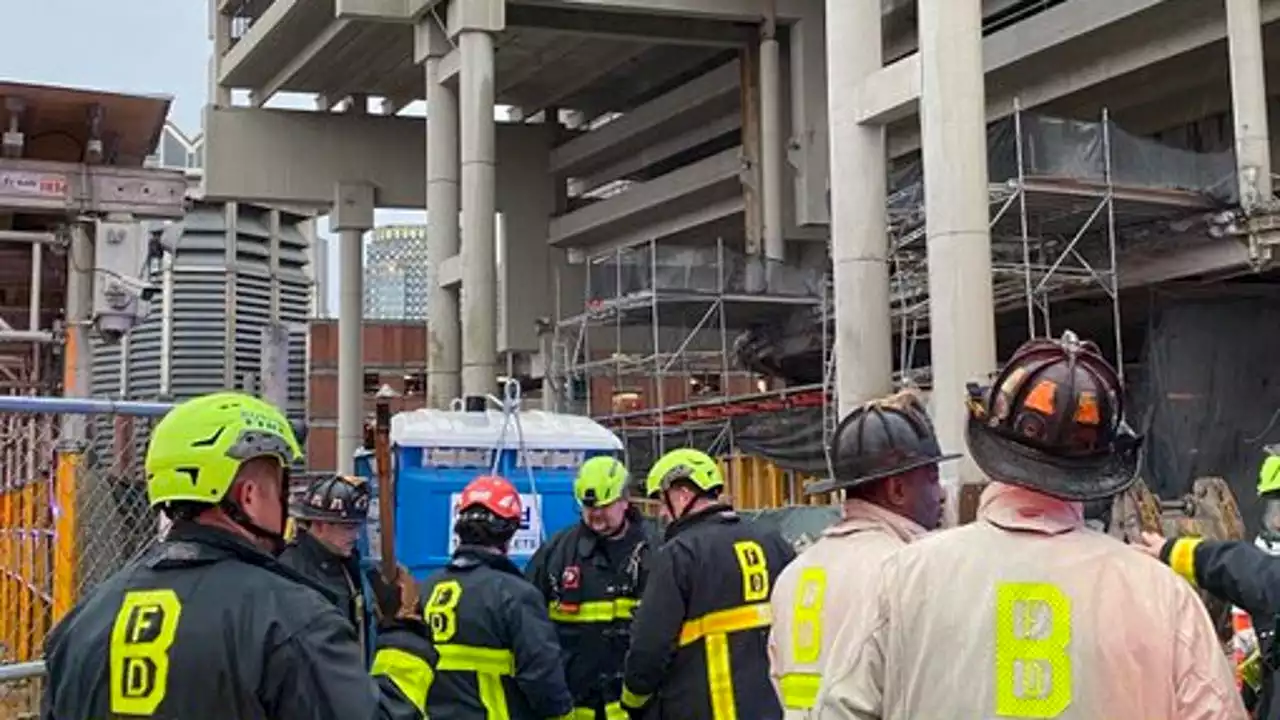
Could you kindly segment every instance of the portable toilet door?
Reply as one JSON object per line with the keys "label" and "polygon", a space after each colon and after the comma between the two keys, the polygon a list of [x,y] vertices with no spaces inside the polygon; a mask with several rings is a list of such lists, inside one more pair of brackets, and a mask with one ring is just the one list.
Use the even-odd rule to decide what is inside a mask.
{"label": "portable toilet door", "polygon": [[495,471],[514,484],[521,496],[524,517],[510,547],[511,560],[522,568],[547,537],[578,520],[579,513],[572,487],[577,468],[588,458],[603,454],[618,455],[624,447],[615,434],[587,417],[534,411],[506,414],[497,410],[470,412],[422,409],[396,414],[392,419],[391,435],[396,467],[396,509],[395,538],[397,557],[420,579],[446,564],[457,545],[454,524],[463,488],[474,478]]}

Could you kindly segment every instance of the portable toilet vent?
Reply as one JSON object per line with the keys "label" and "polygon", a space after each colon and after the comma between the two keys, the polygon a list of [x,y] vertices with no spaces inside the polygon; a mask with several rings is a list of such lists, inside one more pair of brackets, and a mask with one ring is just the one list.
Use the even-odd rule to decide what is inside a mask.
{"label": "portable toilet vent", "polygon": [[[573,483],[578,467],[586,460],[597,455],[619,455],[624,447],[615,434],[587,417],[536,411],[505,412],[500,410],[474,412],[422,409],[396,414],[391,421],[391,440],[396,482],[395,544],[398,558],[419,580],[447,563],[458,542],[453,530],[461,493],[467,482],[493,470],[514,484],[521,496],[524,518],[510,545],[510,558],[522,569],[543,541],[557,531],[578,521],[579,509],[573,495]],[[377,555],[376,540],[369,549]],[[370,528],[371,541],[378,530]]]}

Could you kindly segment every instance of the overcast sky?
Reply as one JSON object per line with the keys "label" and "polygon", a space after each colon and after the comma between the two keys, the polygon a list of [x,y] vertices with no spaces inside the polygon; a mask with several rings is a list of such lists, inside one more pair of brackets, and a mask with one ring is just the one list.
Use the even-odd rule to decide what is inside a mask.
{"label": "overcast sky", "polygon": [[[5,21],[0,22],[0,80],[78,86],[120,92],[171,96],[173,101],[170,117],[188,136],[200,132],[201,110],[207,98],[207,71],[211,46],[208,36],[206,0],[4,0]],[[400,211],[379,211],[377,223],[423,222],[426,214]],[[330,311],[337,311],[337,285],[332,273],[328,288]],[[330,243],[330,269],[335,268],[336,241]]]}

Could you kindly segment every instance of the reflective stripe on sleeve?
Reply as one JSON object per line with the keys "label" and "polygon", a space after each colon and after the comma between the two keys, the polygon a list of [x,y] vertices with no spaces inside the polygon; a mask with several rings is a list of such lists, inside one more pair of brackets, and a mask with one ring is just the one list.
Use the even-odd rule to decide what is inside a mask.
{"label": "reflective stripe on sleeve", "polygon": [[370,673],[375,676],[384,676],[391,680],[411,704],[425,717],[427,696],[434,677],[430,665],[423,659],[411,653],[395,648],[385,648],[377,651]]}
{"label": "reflective stripe on sleeve", "polygon": [[816,703],[820,685],[821,677],[818,673],[800,673],[784,673],[779,682],[783,704],[787,709],[804,710],[813,708]]}

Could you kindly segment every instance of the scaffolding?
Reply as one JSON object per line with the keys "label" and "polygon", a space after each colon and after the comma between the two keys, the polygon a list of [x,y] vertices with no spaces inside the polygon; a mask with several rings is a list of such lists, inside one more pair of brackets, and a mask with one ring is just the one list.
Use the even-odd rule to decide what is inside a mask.
{"label": "scaffolding", "polygon": [[[563,407],[592,416],[621,434],[637,471],[663,449],[686,444],[721,456],[750,451],[803,474],[821,473],[831,467],[827,451],[836,422],[834,320],[830,274],[749,258],[717,240],[713,248],[667,245],[655,240],[588,259],[584,311],[560,320],[556,327],[553,361]],[[1064,300],[1096,298],[1108,303],[1116,366],[1123,368],[1119,268],[1128,254],[1209,238],[1209,219],[1233,200],[1231,153],[1200,154],[1171,149],[1115,129],[1105,109],[1098,123],[1031,115],[1016,107],[1013,115],[989,128],[993,302],[1003,325],[1025,322],[1028,335],[1042,337],[1056,333],[1052,308]],[[887,209],[892,311],[896,338],[895,382],[929,389],[932,375],[917,346],[928,338],[929,304],[923,176],[918,158],[893,172]],[[759,344],[806,348],[812,358],[772,377],[742,352],[754,332]],[[608,408],[591,380],[611,378]],[[613,349],[600,352],[602,333]],[[1094,338],[1107,331],[1091,327]]]}
{"label": "scaffolding", "polygon": [[[1028,115],[1016,104],[1010,120],[993,128],[993,147],[1001,147],[1000,135],[1008,134],[1012,165],[1006,172],[1010,177],[990,185],[993,300],[997,316],[1022,309],[1029,337],[1049,337],[1055,333],[1050,305],[1069,299],[1101,295],[1109,302],[1116,368],[1124,367],[1120,298],[1121,235],[1128,229],[1145,228],[1211,212],[1221,204],[1204,192],[1177,185],[1207,186],[1213,183],[1188,182],[1189,173],[1177,172],[1176,160],[1190,156],[1117,131],[1104,107],[1098,124]],[[898,366],[920,384],[928,384],[929,371],[915,363],[917,344],[928,336],[928,279],[922,182],[913,181],[895,192],[888,203],[892,266],[891,293],[899,349]],[[1127,157],[1154,174],[1173,166],[1169,187],[1143,183],[1141,177],[1117,177],[1115,141],[1119,135]],[[1071,158],[1043,157],[1062,148],[1045,150],[1045,123],[1057,125],[1058,137],[1076,135],[1087,139],[1084,148],[1070,148]],[[1230,170],[1221,156],[1207,155],[1200,177],[1214,178]],[[991,159],[998,177],[1002,163],[998,156]],[[1172,161],[1157,154],[1162,150],[1176,158]]]}
{"label": "scaffolding", "polygon": [[811,312],[825,326],[827,307],[822,274],[730,250],[722,237],[709,246],[693,246],[652,240],[585,259],[583,311],[558,319],[553,335],[553,386],[559,408],[594,417],[633,441],[639,433],[651,441],[650,455],[681,443],[704,447],[717,454],[733,453],[734,445],[729,418],[784,407],[823,405],[822,385],[782,388],[755,373],[734,367],[732,337],[755,325],[782,322],[799,310]]}

